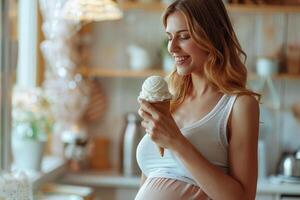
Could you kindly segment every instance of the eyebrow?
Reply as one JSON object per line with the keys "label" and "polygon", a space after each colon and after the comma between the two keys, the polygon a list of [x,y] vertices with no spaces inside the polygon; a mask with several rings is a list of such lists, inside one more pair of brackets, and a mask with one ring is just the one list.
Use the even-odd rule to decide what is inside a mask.
{"label": "eyebrow", "polygon": [[[188,32],[188,30],[186,29],[181,29],[183,30],[179,30],[174,33]],[[172,34],[170,32],[166,32],[166,34]]]}

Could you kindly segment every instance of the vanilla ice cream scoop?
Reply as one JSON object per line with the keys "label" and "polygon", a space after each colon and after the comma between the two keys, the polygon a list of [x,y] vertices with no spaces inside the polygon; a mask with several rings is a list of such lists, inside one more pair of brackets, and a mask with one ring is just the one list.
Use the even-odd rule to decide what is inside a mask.
{"label": "vanilla ice cream scoop", "polygon": [[[149,76],[144,82],[142,86],[142,89],[138,98],[139,99],[143,99],[149,102],[155,108],[159,111],[164,114],[167,114],[170,110],[170,100],[172,99],[172,95],[169,91],[167,82],[161,77],[159,76]],[[159,152],[162,158],[164,155],[164,148],[158,146]]]}
{"label": "vanilla ice cream scoop", "polygon": [[171,93],[169,91],[167,82],[161,77],[159,76],[149,76],[144,82],[142,86],[142,89],[138,98],[139,99],[143,99],[149,102],[158,102],[168,100],[170,100],[172,97]]}

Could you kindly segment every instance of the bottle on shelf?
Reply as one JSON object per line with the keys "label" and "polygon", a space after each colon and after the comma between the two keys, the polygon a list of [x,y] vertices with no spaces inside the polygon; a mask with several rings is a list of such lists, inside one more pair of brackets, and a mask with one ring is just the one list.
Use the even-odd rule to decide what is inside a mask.
{"label": "bottle on shelf", "polygon": [[137,163],[136,158],[136,152],[137,146],[142,136],[142,132],[141,121],[140,117],[135,113],[129,112],[131,113],[126,114],[126,125],[124,130],[122,134],[121,155],[121,162],[122,160],[121,166],[122,164],[121,170],[124,176],[136,176],[140,174],[140,170]]}

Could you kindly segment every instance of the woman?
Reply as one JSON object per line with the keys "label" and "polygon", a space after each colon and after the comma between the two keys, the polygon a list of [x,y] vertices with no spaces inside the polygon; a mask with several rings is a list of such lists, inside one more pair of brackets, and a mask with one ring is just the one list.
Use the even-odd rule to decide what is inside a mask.
{"label": "woman", "polygon": [[[247,71],[239,56],[243,55],[246,57],[239,44],[233,29],[224,5],[221,0],[177,0],[166,9],[163,17],[163,21],[168,39],[168,51],[174,57],[176,69],[170,74],[169,84],[174,98],[172,99],[170,113],[164,116],[147,102],[142,100],[140,104],[139,114],[143,119],[142,125],[147,133],[141,141],[137,149],[137,159],[142,172],[142,185],[135,200],[197,200],[209,199],[218,200],[254,200],[256,195],[257,173],[257,151],[259,119],[259,107],[258,100],[260,95],[251,91],[246,88]],[[164,157],[161,157],[156,149],[156,145],[166,148]]]}

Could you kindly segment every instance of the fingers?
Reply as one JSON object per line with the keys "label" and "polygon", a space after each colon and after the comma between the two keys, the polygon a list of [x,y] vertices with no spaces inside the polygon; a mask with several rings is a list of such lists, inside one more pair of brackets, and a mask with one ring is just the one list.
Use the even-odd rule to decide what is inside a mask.
{"label": "fingers", "polygon": [[145,127],[146,133],[151,135],[153,132],[154,123],[153,118],[149,114],[145,112],[141,109],[140,108],[138,112],[139,114],[143,119],[142,123],[141,121],[141,125],[144,129]]}
{"label": "fingers", "polygon": [[147,130],[147,129],[150,130],[150,123],[147,121],[143,120],[141,123],[141,126]]}
{"label": "fingers", "polygon": [[141,108],[144,112],[148,113],[154,118],[152,119],[158,120],[159,116],[159,112],[148,102],[144,100],[141,100],[140,102]]}
{"label": "fingers", "polygon": [[141,107],[138,111],[138,113],[143,119],[147,121],[151,121],[152,119],[151,115],[146,112],[142,110],[142,109]]}
{"label": "fingers", "polygon": [[153,133],[153,126],[151,122],[143,120],[141,123],[141,125],[144,129],[145,127],[146,133],[151,134],[149,133]]}

